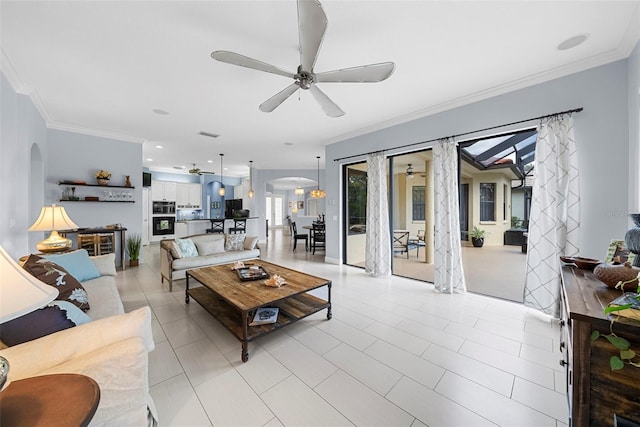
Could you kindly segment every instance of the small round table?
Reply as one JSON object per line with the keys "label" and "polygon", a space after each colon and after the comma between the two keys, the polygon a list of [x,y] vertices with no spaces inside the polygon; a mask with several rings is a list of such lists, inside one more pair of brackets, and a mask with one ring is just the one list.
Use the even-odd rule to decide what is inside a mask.
{"label": "small round table", "polygon": [[0,393],[0,425],[7,426],[87,426],[96,412],[100,398],[100,390],[98,385],[92,378],[77,374],[54,374],[34,377],[13,381]]}

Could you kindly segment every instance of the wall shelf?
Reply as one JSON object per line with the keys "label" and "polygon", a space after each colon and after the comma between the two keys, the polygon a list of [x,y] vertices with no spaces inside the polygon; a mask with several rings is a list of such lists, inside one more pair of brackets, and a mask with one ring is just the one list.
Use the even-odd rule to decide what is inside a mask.
{"label": "wall shelf", "polygon": [[60,200],[58,201],[64,203],[68,202],[73,203],[79,202],[92,203],[90,202],[97,203],[135,203],[135,201],[133,200]]}
{"label": "wall shelf", "polygon": [[58,183],[58,185],[73,186],[83,186],[92,187],[113,188],[122,188],[135,189],[135,187],[134,186],[126,187],[128,186],[110,185],[90,184],[84,183],[86,184],[75,183],[67,181],[62,181]]}

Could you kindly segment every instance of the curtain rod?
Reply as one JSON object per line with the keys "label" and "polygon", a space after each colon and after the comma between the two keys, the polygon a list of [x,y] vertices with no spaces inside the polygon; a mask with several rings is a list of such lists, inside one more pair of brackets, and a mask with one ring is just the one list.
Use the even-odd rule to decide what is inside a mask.
{"label": "curtain rod", "polygon": [[[573,109],[541,116],[500,125],[493,126],[482,129],[457,134],[446,137],[442,137],[394,147],[391,149],[400,149],[423,144],[449,138],[451,139],[476,133],[500,128],[542,119],[583,111],[582,107]],[[378,153],[383,153],[387,151],[387,149],[383,150],[378,150],[334,159],[335,162],[356,157]]]}

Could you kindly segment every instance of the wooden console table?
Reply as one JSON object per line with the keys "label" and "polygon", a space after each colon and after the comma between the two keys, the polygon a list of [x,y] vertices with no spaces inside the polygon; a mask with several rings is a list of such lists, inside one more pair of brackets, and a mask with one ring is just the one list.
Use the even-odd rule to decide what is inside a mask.
{"label": "wooden console table", "polygon": [[[560,364],[565,366],[569,409],[572,426],[614,426],[614,417],[626,419],[636,423],[640,422],[640,369],[626,364],[623,370],[611,371],[609,363],[610,356],[620,353],[603,337],[591,342],[591,333],[595,330],[608,334],[612,325],[610,318],[603,314],[608,303],[621,294],[621,291],[611,289],[597,279],[591,271],[583,270],[571,265],[564,265],[561,271],[562,282],[561,303],[562,316],[560,321],[561,331],[560,351],[564,354]],[[635,352],[640,352],[640,322],[619,318],[613,325],[613,331],[616,335],[628,339]]]}

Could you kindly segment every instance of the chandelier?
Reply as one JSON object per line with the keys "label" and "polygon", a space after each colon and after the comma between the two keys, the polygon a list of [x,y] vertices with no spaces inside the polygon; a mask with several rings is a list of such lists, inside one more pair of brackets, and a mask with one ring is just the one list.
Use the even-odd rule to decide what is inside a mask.
{"label": "chandelier", "polygon": [[317,170],[318,184],[318,188],[313,190],[309,193],[312,198],[325,198],[326,196],[326,191],[320,189],[320,179],[319,162],[320,156],[317,156]]}

